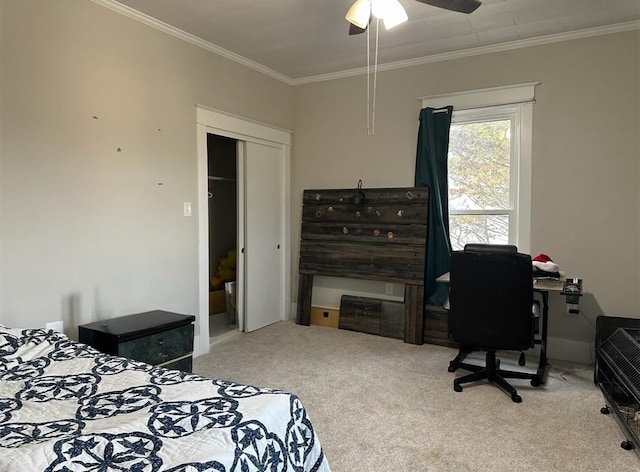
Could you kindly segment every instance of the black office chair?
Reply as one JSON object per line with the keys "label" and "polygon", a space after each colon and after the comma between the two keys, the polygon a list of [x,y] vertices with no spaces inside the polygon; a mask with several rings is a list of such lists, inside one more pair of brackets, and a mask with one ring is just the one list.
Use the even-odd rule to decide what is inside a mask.
{"label": "black office chair", "polygon": [[[515,388],[507,382],[505,378],[530,379],[533,386],[540,386],[541,380],[537,374],[501,370],[496,354],[497,350],[523,351],[533,347],[536,322],[534,311],[532,268],[530,255],[518,253],[516,247],[511,245],[494,245],[468,244],[463,251],[454,251],[451,258],[450,279],[450,295],[449,328],[452,339],[461,344],[460,353],[450,364],[449,372],[461,367],[473,373],[454,379],[454,391],[461,392],[463,383],[485,379],[495,383],[510,394],[512,400],[517,403],[522,401]],[[486,363],[484,367],[462,362],[465,356],[473,350],[486,350]],[[522,357],[520,364],[524,364]]]}

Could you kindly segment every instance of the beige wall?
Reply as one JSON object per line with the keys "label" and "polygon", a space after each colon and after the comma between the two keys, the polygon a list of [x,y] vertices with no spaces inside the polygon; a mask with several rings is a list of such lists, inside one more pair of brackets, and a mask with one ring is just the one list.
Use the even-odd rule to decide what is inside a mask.
{"label": "beige wall", "polygon": [[[1,0],[1,192],[0,223],[1,291],[0,322],[13,326],[43,326],[45,322],[64,318],[67,333],[75,336],[77,323],[158,308],[185,313],[197,313],[198,304],[196,103],[285,128],[293,128],[292,87],[144,25],[87,0]],[[183,217],[184,201],[192,201],[194,217]]]}
{"label": "beige wall", "polygon": [[[564,299],[557,295],[551,295],[550,335],[553,339],[552,356],[587,360],[594,335],[594,319],[601,314],[640,317],[639,236],[640,119],[639,33],[633,31],[479,56],[378,73],[377,119],[375,136],[366,136],[365,80],[362,76],[300,86],[295,89],[295,122],[292,200],[294,241],[298,241],[302,190],[306,188],[355,187],[358,179],[363,179],[364,187],[413,185],[419,96],[538,81],[534,109],[532,222],[531,253],[548,253],[566,274],[583,278],[586,294],[580,303],[587,319],[565,315]],[[336,305],[336,280],[325,280],[315,285],[314,304]],[[347,285],[361,292],[364,287]]]}
{"label": "beige wall", "polygon": [[[86,0],[0,0],[1,65],[0,230],[0,323],[17,326],[42,326],[47,321],[64,319],[71,335],[79,322],[156,308],[197,313],[197,220],[182,216],[183,201],[197,202],[195,104],[200,104],[294,131],[292,155],[292,221],[293,301],[295,294],[302,189],[313,187],[354,187],[360,178],[366,187],[411,185],[413,181],[419,96],[527,82],[538,81],[534,119],[532,252],[548,252],[567,274],[583,277],[587,293],[580,304],[587,318],[566,316],[562,298],[552,297],[551,337],[557,341],[552,356],[584,359],[594,336],[593,320],[600,313],[640,317],[640,254],[639,33],[632,31],[379,73],[376,136],[366,136],[364,76],[292,87],[124,17]],[[342,290],[342,283],[326,280],[313,298],[331,297]],[[382,286],[345,283],[345,288],[380,294]]]}

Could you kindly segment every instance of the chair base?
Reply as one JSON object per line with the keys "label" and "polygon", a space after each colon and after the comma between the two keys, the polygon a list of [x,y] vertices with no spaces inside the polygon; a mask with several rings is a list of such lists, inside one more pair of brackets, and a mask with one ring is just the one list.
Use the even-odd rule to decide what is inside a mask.
{"label": "chair base", "polygon": [[540,377],[536,374],[521,372],[511,371],[499,369],[499,359],[496,358],[496,350],[486,352],[486,364],[484,367],[460,362],[470,351],[461,348],[460,352],[456,358],[450,362],[449,371],[452,372],[458,367],[472,372],[473,373],[454,379],[454,390],[461,393],[462,389],[461,384],[485,379],[496,384],[511,396],[512,401],[518,403],[522,402],[522,399],[515,388],[507,382],[506,378],[527,379],[531,380],[531,386],[538,386],[542,383]]}

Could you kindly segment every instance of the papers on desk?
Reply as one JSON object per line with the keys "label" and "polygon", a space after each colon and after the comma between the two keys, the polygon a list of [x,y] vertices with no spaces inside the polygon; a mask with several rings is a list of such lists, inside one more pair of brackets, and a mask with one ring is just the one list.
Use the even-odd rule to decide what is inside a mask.
{"label": "papers on desk", "polygon": [[549,272],[537,271],[534,267],[533,272],[533,277],[534,279],[545,280],[558,280],[562,277],[561,276],[560,272]]}
{"label": "papers on desk", "polygon": [[534,278],[533,282],[533,286],[534,290],[543,291],[555,291],[560,292],[563,290],[564,282],[564,277],[562,276],[559,278]]}

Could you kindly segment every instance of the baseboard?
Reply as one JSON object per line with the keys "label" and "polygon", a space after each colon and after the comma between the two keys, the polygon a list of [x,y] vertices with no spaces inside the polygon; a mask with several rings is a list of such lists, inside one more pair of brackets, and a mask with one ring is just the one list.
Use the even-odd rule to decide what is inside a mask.
{"label": "baseboard", "polygon": [[585,364],[593,364],[595,357],[595,351],[594,342],[586,342],[567,339],[548,337],[547,348],[548,358]]}

